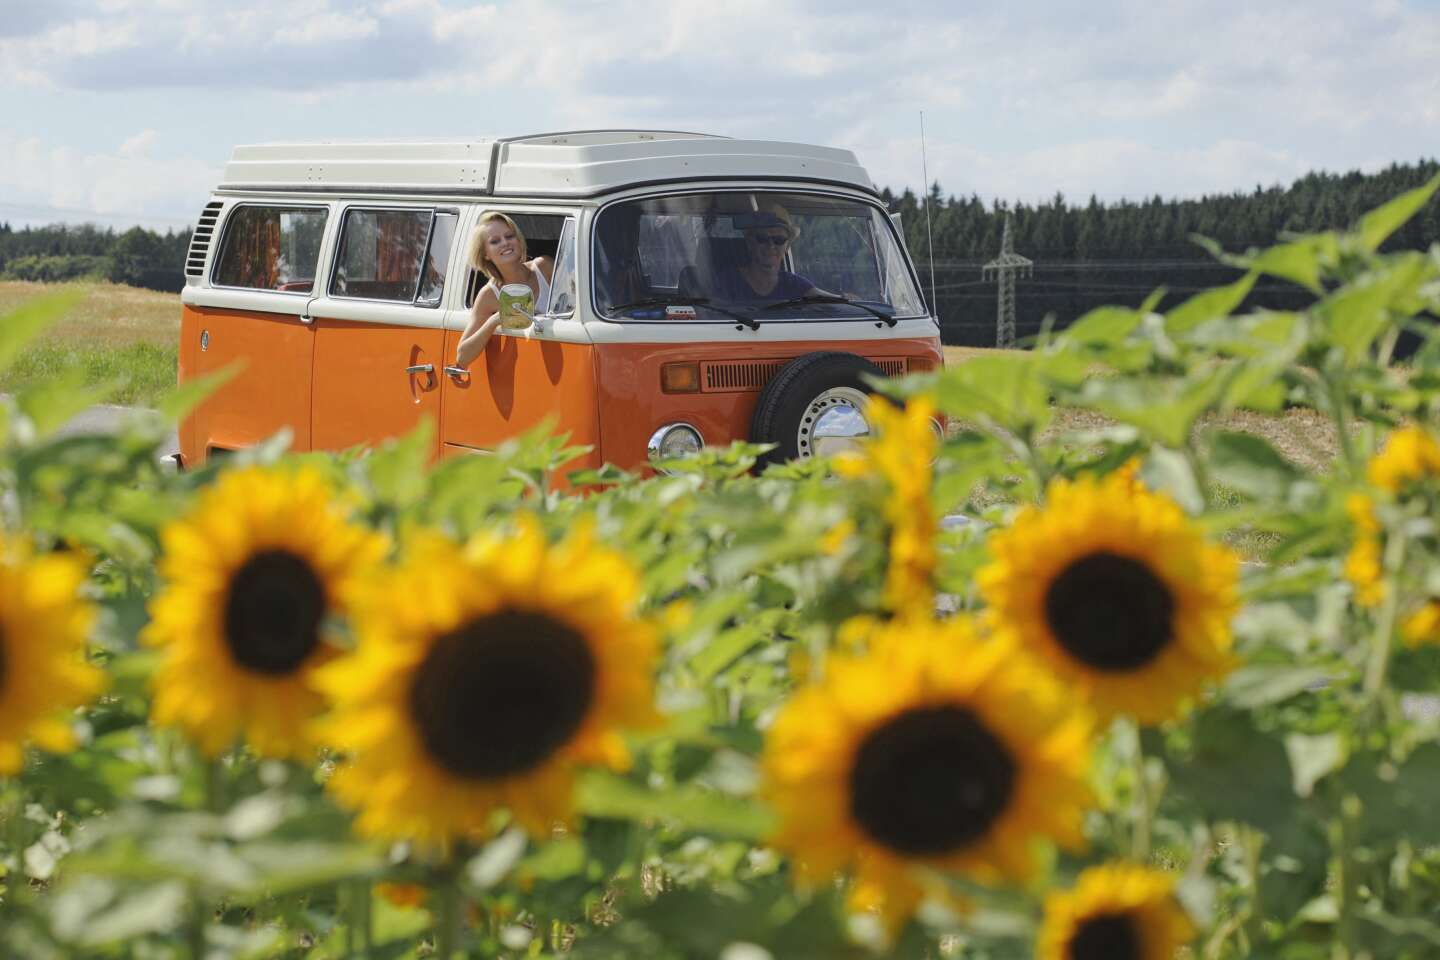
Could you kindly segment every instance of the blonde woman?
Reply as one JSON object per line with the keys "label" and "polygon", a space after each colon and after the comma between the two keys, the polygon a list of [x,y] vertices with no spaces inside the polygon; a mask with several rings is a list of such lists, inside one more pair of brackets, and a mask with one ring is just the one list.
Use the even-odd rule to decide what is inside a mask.
{"label": "blonde woman", "polygon": [[495,210],[482,215],[471,238],[467,257],[471,266],[485,274],[490,280],[478,293],[471,309],[471,318],[458,344],[457,365],[467,367],[484,350],[499,323],[499,290],[502,285],[523,283],[530,287],[536,308],[545,302],[553,272],[553,260],[543,256],[528,260],[526,242],[522,231],[509,216]]}

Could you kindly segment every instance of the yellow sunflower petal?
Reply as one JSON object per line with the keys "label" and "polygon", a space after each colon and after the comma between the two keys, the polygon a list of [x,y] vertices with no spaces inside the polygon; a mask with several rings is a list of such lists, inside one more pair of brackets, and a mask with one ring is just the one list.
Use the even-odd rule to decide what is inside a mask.
{"label": "yellow sunflower petal", "polygon": [[324,706],[311,674],[338,651],[324,623],[346,613],[353,593],[387,550],[385,539],[348,520],[346,505],[314,469],[252,467],[226,473],[199,497],[192,510],[163,529],[162,588],[151,602],[151,621],[141,639],[164,654],[153,681],[152,718],[157,724],[182,728],[209,755],[218,755],[243,738],[260,754],[284,758],[305,756],[315,749],[306,727]]}
{"label": "yellow sunflower petal", "polygon": [[980,640],[971,621],[961,617],[941,622],[911,618],[872,626],[867,632],[868,653],[831,656],[823,679],[798,691],[784,706],[767,733],[763,762],[764,794],[780,817],[774,843],[793,857],[802,876],[819,883],[848,866],[863,899],[914,908],[918,867],[963,872],[980,879],[1025,881],[1033,874],[1037,841],[1049,841],[1072,847],[1080,845],[1080,819],[1091,798],[1085,785],[1090,728],[1044,674],[1002,642]]}
{"label": "yellow sunflower petal", "polygon": [[400,564],[379,574],[356,598],[358,647],[317,672],[317,683],[334,702],[334,712],[318,724],[319,736],[349,757],[327,786],[341,803],[358,811],[357,828],[366,835],[410,840],[429,850],[490,835],[501,811],[539,835],[572,816],[572,784],[577,764],[601,764],[621,769],[630,759],[620,732],[655,723],[652,684],[657,645],[653,628],[637,617],[638,577],[623,557],[596,544],[586,529],[550,547],[538,522],[526,516],[512,536],[482,535],[461,546],[429,531],[408,534]]}
{"label": "yellow sunflower petal", "polygon": [[1022,508],[1011,526],[990,536],[991,561],[977,573],[977,584],[989,607],[987,622],[995,632],[1042,659],[1073,691],[1087,699],[1101,717],[1125,712],[1146,723],[1159,723],[1175,715],[1185,703],[1232,669],[1230,621],[1237,608],[1238,558],[1226,548],[1208,543],[1170,499],[1142,488],[1121,472],[1100,479],[1058,480],[1050,485],[1045,506]]}
{"label": "yellow sunflower petal", "polygon": [[1393,431],[1388,437],[1383,448],[1368,464],[1367,473],[1371,483],[1392,493],[1398,493],[1409,484],[1430,477],[1440,476],[1440,445],[1432,435],[1422,427],[1412,424]]}
{"label": "yellow sunflower petal", "polygon": [[25,541],[0,535],[0,776],[18,773],[23,766],[25,745],[34,744],[52,752],[66,752],[76,745],[68,714],[91,701],[104,688],[105,674],[86,660],[86,647],[96,610],[77,593],[88,572],[85,560],[71,553],[57,553],[34,557]]}
{"label": "yellow sunflower petal", "polygon": [[1106,960],[1113,957],[1126,957],[1135,960],[1173,960],[1178,950],[1195,938],[1195,927],[1173,897],[1173,878],[1165,873],[1133,865],[1118,863],[1084,870],[1072,890],[1053,893],[1046,899],[1043,923],[1037,939],[1036,960]]}

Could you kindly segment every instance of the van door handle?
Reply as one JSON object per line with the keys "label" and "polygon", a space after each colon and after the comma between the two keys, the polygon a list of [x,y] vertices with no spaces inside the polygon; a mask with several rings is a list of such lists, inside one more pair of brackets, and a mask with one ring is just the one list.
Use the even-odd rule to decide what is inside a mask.
{"label": "van door handle", "polygon": [[443,367],[443,372],[459,382],[468,382],[470,377],[470,373],[468,369],[457,365],[451,365]]}
{"label": "van door handle", "polygon": [[428,374],[433,376],[434,372],[434,365],[431,363],[425,363],[408,366],[405,371],[409,375],[422,374]]}

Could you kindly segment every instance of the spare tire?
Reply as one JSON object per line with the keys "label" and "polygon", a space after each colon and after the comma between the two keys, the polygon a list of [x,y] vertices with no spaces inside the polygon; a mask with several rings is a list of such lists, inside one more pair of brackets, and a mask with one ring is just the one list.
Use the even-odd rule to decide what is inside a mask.
{"label": "spare tire", "polygon": [[750,434],[751,442],[777,444],[756,466],[835,453],[871,431],[862,411],[867,397],[872,391],[861,375],[884,377],[884,372],[872,362],[849,352],[825,351],[802,355],[785,366],[770,380],[761,393],[753,413]]}

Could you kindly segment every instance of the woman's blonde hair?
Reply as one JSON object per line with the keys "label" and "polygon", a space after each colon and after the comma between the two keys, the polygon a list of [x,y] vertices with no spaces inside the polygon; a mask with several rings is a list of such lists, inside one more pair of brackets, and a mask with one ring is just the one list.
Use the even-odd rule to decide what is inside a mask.
{"label": "woman's blonde hair", "polygon": [[504,281],[498,266],[484,255],[484,229],[490,222],[501,222],[514,231],[518,242],[520,259],[523,264],[528,258],[527,244],[523,232],[511,217],[499,211],[488,211],[481,216],[474,230],[468,247],[467,258],[471,267],[482,272],[498,286],[503,285]]}

